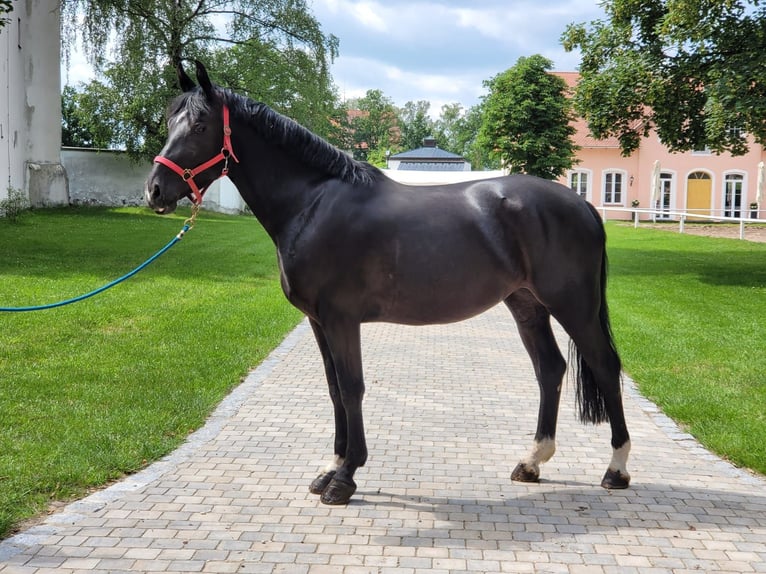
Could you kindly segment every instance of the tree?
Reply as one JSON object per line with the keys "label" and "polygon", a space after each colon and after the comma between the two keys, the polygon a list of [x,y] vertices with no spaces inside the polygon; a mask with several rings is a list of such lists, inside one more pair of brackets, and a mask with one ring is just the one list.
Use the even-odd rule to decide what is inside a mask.
{"label": "tree", "polygon": [[598,138],[617,136],[624,155],[637,150],[641,140],[654,128],[663,142],[672,152],[708,148],[717,152],[728,151],[736,155],[747,152],[747,141],[741,136],[742,130],[751,134],[758,143],[766,145],[766,33],[766,7],[762,0],[613,0],[602,3],[608,19],[584,24],[571,24],[561,38],[566,50],[580,49],[582,54],[581,77],[574,99],[576,112],[587,120],[591,131]]}
{"label": "tree", "polygon": [[348,123],[349,132],[351,136],[352,153],[355,158],[364,161],[369,161],[374,158],[377,165],[381,165],[381,157],[385,158],[386,151],[395,152],[398,148],[400,139],[397,121],[397,112],[392,100],[386,96],[379,89],[367,90],[365,96],[356,100],[350,100],[347,104],[349,110],[355,113]]}
{"label": "tree", "polygon": [[[329,71],[330,64],[337,55],[338,39],[331,35],[325,35],[304,0],[62,0],[65,49],[80,35],[84,38],[87,55],[101,75],[98,82],[88,84],[84,90],[102,97],[114,132],[112,141],[124,145],[133,158],[150,158],[158,152],[165,139],[164,111],[168,101],[178,93],[174,68],[183,59],[196,58],[208,63],[213,78],[220,83],[246,92],[326,136],[331,134],[331,118],[338,113],[337,98]],[[85,16],[82,28],[76,24],[79,15]],[[112,59],[106,59],[111,47],[113,42]]]}
{"label": "tree", "polygon": [[430,106],[430,102],[422,100],[417,102],[408,101],[399,111],[399,124],[401,133],[400,144],[401,148],[405,150],[410,150],[418,148],[423,145],[423,139],[433,135],[433,122],[428,114]]}
{"label": "tree", "polygon": [[482,105],[475,105],[465,111],[460,103],[444,104],[441,109],[440,117],[434,124],[434,131],[437,138],[445,150],[460,155],[470,162],[473,170],[492,169],[497,169],[501,166],[499,160],[491,157],[476,143],[483,119]]}
{"label": "tree", "polygon": [[62,145],[76,147],[94,147],[94,138],[87,125],[87,118],[82,113],[82,109],[79,102],[81,96],[72,86],[65,86],[63,90],[61,98],[62,106]]}
{"label": "tree", "polygon": [[0,29],[10,21],[7,17],[3,16],[13,11],[12,0],[0,0]]}
{"label": "tree", "polygon": [[490,90],[483,103],[483,121],[479,132],[478,143],[489,156],[500,160],[501,165],[513,173],[525,173],[549,179],[553,179],[561,175],[574,164],[576,148],[571,138],[575,131],[570,122],[573,118],[570,101],[566,93],[567,87],[563,79],[549,73],[553,63],[540,55],[520,58],[513,67],[484,83]]}

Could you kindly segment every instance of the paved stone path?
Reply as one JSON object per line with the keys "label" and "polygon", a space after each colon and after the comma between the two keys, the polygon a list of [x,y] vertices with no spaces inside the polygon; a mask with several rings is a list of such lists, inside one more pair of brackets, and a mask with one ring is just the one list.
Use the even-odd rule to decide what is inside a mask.
{"label": "paved stone path", "polygon": [[381,574],[531,572],[600,573],[766,572],[766,481],[736,469],[707,452],[635,392],[631,382],[626,380],[626,409],[634,446],[629,466],[634,481],[630,490],[609,492],[597,486],[610,457],[608,427],[581,426],[575,419],[570,384],[562,401],[557,455],[543,467],[543,482],[528,486],[509,481],[512,469],[531,443],[537,412],[537,387],[510,315],[501,306],[473,320],[453,325],[415,328],[392,325],[364,325],[363,332],[367,394],[365,403],[370,459],[357,474],[359,490],[348,507],[325,507],[306,488],[331,453],[331,411],[319,355],[305,322],[221,406],[208,423],[179,450],[144,471],[68,507],[44,523],[0,544],[0,573],[160,572]]}

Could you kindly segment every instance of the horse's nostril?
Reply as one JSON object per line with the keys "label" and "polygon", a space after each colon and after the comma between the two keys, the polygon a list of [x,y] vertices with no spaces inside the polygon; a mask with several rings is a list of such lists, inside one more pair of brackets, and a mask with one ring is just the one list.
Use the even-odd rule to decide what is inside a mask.
{"label": "horse's nostril", "polygon": [[156,201],[157,200],[161,197],[161,191],[159,185],[155,183],[152,187],[151,194],[152,199]]}

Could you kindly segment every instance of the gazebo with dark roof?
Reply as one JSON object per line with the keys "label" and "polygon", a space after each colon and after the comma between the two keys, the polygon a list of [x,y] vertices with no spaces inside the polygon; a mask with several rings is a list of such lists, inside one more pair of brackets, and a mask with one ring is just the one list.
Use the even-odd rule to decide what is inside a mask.
{"label": "gazebo with dark roof", "polygon": [[424,138],[422,147],[390,156],[388,160],[388,168],[394,170],[425,171],[471,171],[471,164],[461,156],[441,149],[437,146],[434,137]]}

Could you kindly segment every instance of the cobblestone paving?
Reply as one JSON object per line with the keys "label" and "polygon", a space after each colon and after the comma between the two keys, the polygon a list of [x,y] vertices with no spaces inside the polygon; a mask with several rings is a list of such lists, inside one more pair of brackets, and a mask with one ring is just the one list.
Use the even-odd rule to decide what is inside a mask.
{"label": "cobblestone paving", "polygon": [[583,426],[575,420],[570,384],[562,400],[557,455],[543,467],[541,484],[523,485],[508,480],[514,466],[531,444],[537,413],[537,387],[510,315],[500,306],[473,320],[448,326],[424,327],[364,325],[363,336],[367,390],[365,409],[370,459],[357,473],[358,492],[348,507],[326,507],[306,488],[331,455],[332,417],[319,355],[305,322],[220,407],[205,426],[176,452],[142,472],[69,506],[43,523],[0,544],[0,573],[161,572],[386,574],[509,572],[606,573],[766,572],[766,481],[736,469],[707,452],[635,392],[631,381],[626,381],[625,402],[634,449],[628,466],[634,481],[629,490],[608,492],[598,486],[610,457],[608,426]]}

